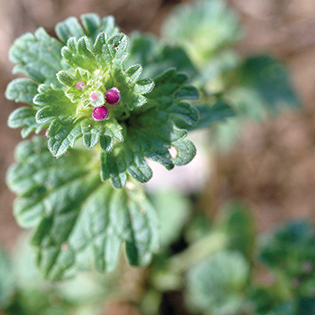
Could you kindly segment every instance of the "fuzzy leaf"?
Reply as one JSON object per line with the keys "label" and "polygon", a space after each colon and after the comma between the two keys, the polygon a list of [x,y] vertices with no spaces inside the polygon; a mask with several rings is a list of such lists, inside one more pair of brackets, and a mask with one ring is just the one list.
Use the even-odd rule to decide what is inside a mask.
{"label": "fuzzy leaf", "polygon": [[148,77],[154,77],[159,75],[170,68],[175,67],[178,71],[186,73],[191,79],[197,76],[198,72],[186,53],[184,49],[178,46],[170,45],[161,42],[160,43],[156,37],[138,32],[133,32],[130,37],[130,49],[129,47],[130,56],[126,63],[132,65],[130,64],[138,63],[142,65],[144,69],[144,75]]}
{"label": "fuzzy leaf", "polygon": [[239,75],[240,85],[251,89],[257,93],[258,97],[262,99],[263,102],[265,102],[266,110],[269,109],[274,113],[282,110],[288,107],[297,108],[301,105],[296,95],[287,69],[284,64],[269,56],[253,56],[248,58],[241,64],[237,70],[237,74]]}
{"label": "fuzzy leaf", "polygon": [[39,28],[34,35],[30,33],[25,34],[16,40],[10,50],[9,55],[11,62],[18,64],[13,68],[13,73],[23,73],[38,83],[42,83],[59,85],[55,74],[62,68],[61,63],[61,53],[60,53],[62,45],[56,40],[48,35],[43,28]]}
{"label": "fuzzy leaf", "polygon": [[235,116],[236,114],[235,110],[231,106],[225,102],[219,99],[214,105],[210,106],[205,105],[201,105],[195,106],[199,113],[199,119],[197,124],[191,126],[184,121],[180,120],[176,120],[176,124],[181,128],[185,129],[189,131],[205,128],[210,126],[215,123],[223,120],[227,118]]}
{"label": "fuzzy leaf", "polygon": [[71,276],[79,269],[91,269],[91,261],[99,271],[111,271],[116,267],[122,241],[126,243],[126,251],[130,264],[137,266],[147,264],[150,260],[153,252],[157,250],[158,240],[157,219],[154,211],[141,190],[132,184],[122,190],[114,190],[109,183],[102,183],[99,178],[99,170],[93,158],[93,152],[79,149],[70,149],[68,155],[57,160],[50,153],[46,147],[45,141],[41,138],[33,138],[33,140],[22,142],[18,147],[16,153],[17,163],[10,168],[7,178],[8,185],[18,195],[14,209],[15,215],[20,225],[35,228],[32,240],[37,252],[37,263],[43,276],[51,280],[57,280]]}
{"label": "fuzzy leaf", "polygon": [[188,272],[187,277],[188,299],[197,309],[206,313],[217,314],[238,314],[245,298],[245,292],[246,284],[249,274],[249,265],[242,255],[236,252],[226,251],[221,251],[211,256],[192,267]]}
{"label": "fuzzy leaf", "polygon": [[[186,93],[188,99],[198,97],[198,93],[194,88],[186,87],[187,76],[177,73],[175,69],[171,69],[155,79],[155,88],[148,96],[148,102],[135,113],[128,121],[127,135],[123,143],[117,144],[112,152],[108,153],[103,152],[101,158],[101,177],[104,181],[110,179],[114,187],[121,188],[125,186],[128,174],[141,183],[147,182],[152,176],[152,171],[146,162],[145,158],[158,162],[170,170],[176,165],[184,165],[190,162],[196,154],[196,150],[193,144],[189,140],[185,139],[187,132],[176,127],[173,119],[181,118],[190,123],[196,123],[198,119],[198,113],[196,109],[188,103],[181,102]],[[175,148],[176,152],[176,156],[172,157],[170,153],[171,148]]]}
{"label": "fuzzy leaf", "polygon": [[11,113],[8,119],[8,126],[11,128],[17,128],[24,127],[21,132],[22,137],[25,138],[32,132],[35,132],[37,135],[43,128],[47,127],[47,125],[43,123],[38,123],[35,118],[36,113],[36,109],[35,108],[27,107],[20,107]]}
{"label": "fuzzy leaf", "polygon": [[115,20],[113,16],[108,16],[102,19],[96,14],[92,13],[81,15],[81,19],[84,29],[80,24],[77,18],[73,17],[68,18],[64,21],[58,23],[55,28],[56,33],[59,39],[65,44],[66,44],[69,38],[74,37],[78,40],[78,39],[86,34],[89,39],[93,45],[99,33],[104,32],[109,36],[115,35],[119,31],[115,24]]}
{"label": "fuzzy leaf", "polygon": [[13,100],[16,102],[20,102],[27,103],[33,105],[33,100],[37,92],[38,87],[38,83],[35,82],[27,79],[19,78],[14,80],[9,83],[6,90],[5,95],[8,100]]}

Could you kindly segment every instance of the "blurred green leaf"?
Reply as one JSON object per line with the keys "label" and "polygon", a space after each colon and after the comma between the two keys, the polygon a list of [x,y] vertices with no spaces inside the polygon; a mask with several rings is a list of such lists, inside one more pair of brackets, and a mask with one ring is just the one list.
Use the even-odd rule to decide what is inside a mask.
{"label": "blurred green leaf", "polygon": [[230,120],[228,124],[221,124],[215,127],[215,139],[217,147],[222,153],[228,153],[231,148],[240,137],[243,128],[247,121],[253,121],[261,122],[282,112],[288,109],[300,108],[301,105],[296,94],[286,66],[276,59],[266,55],[246,58],[236,69],[228,70],[222,78],[228,88],[225,96],[233,105],[238,115]]}
{"label": "blurred green leaf", "polygon": [[228,202],[223,208],[221,213],[215,224],[218,229],[222,230],[228,235],[229,241],[228,248],[232,250],[236,250],[242,253],[246,258],[250,260],[252,258],[256,243],[256,234],[254,218],[250,210],[245,204],[238,200],[234,200]]}
{"label": "blurred green leaf", "polygon": [[314,272],[315,260],[315,235],[312,227],[307,222],[297,221],[288,224],[266,235],[262,241],[260,257],[265,263],[277,273],[282,274],[288,282],[287,286],[293,291],[304,297],[312,297],[315,293],[315,276]]}
{"label": "blurred green leaf", "polygon": [[99,33],[104,32],[106,33],[108,37],[118,33],[119,29],[115,25],[115,20],[112,16],[108,16],[101,19],[98,14],[93,13],[90,13],[81,15],[82,27],[76,17],[70,17],[63,21],[56,24],[55,30],[58,37],[65,45],[70,37],[74,37],[78,39],[86,34],[93,45]]}
{"label": "blurred green leaf", "polygon": [[188,75],[191,81],[198,73],[198,71],[192,63],[184,49],[174,44],[170,45],[158,40],[157,38],[152,35],[138,32],[133,32],[130,36],[130,40],[129,51],[130,55],[125,64],[130,66],[138,63],[142,65],[144,69],[143,76],[148,77],[155,77],[167,70],[174,67],[178,72],[182,72]]}
{"label": "blurred green leaf", "polygon": [[249,267],[248,263],[240,253],[229,251],[221,251],[200,262],[187,271],[187,293],[186,297],[188,302],[192,304],[196,309],[211,315],[238,314],[244,303],[244,294],[249,275]]}
{"label": "blurred green leaf", "polygon": [[190,214],[190,202],[188,198],[178,191],[174,189],[170,189],[166,190],[160,190],[153,193],[150,198],[153,205],[156,210],[159,219],[160,227],[160,242],[161,246],[166,247],[170,245],[178,239],[183,228],[183,227],[187,221]]}
{"label": "blurred green leaf", "polygon": [[306,315],[315,314],[315,298],[313,297],[314,298],[304,299],[299,300],[299,315]]}
{"label": "blurred green leaf", "polygon": [[190,219],[189,224],[185,229],[185,240],[189,243],[193,243],[201,239],[210,233],[211,229],[211,226],[208,218],[203,214],[196,215]]}
{"label": "blurred green leaf", "polygon": [[176,124],[181,128],[191,131],[208,127],[217,122],[236,115],[236,113],[232,107],[228,104],[222,100],[218,100],[214,105],[210,106],[204,105],[197,105],[196,108],[199,113],[199,119],[196,125],[188,125],[185,121],[180,120],[176,120]]}
{"label": "blurred green leaf", "polygon": [[223,48],[235,43],[240,38],[241,32],[238,18],[234,11],[228,7],[226,1],[222,0],[202,0],[196,2],[177,6],[174,11],[167,19],[164,23],[162,30],[162,34],[164,38],[173,43],[182,45],[187,51],[189,55],[195,63],[201,66],[208,62],[209,58],[220,51]]}
{"label": "blurred green leaf", "polygon": [[15,294],[15,287],[14,274],[13,272],[11,263],[5,252],[1,249],[0,250],[0,311],[6,308],[11,302],[13,298],[14,292]]}
{"label": "blurred green leaf", "polygon": [[239,67],[236,71],[239,77],[238,85],[239,85],[252,90],[256,92],[258,97],[266,104],[266,110],[270,110],[272,112],[277,112],[286,108],[289,107],[295,108],[301,106],[293,89],[293,84],[290,79],[289,72],[286,66],[278,60],[268,55],[262,55],[260,56],[256,56],[248,57]]}
{"label": "blurred green leaf", "polygon": [[61,63],[61,50],[62,46],[59,41],[49,36],[43,28],[39,28],[34,34],[28,33],[24,34],[15,41],[10,50],[9,55],[11,61],[16,64],[13,69],[13,73],[21,73],[25,74],[38,83],[40,83],[60,85],[56,77],[56,73],[62,68]]}

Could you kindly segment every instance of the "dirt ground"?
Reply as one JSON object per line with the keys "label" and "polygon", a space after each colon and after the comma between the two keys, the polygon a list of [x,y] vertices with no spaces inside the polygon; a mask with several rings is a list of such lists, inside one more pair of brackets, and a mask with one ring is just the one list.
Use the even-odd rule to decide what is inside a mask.
{"label": "dirt ground", "polygon": [[[217,190],[219,195],[223,190],[227,190],[231,196],[244,198],[252,206],[257,218],[259,230],[268,229],[274,224],[285,219],[300,216],[307,217],[313,220],[315,216],[315,94],[315,0],[231,0],[230,3],[239,13],[245,28],[245,37],[238,49],[244,54],[260,51],[269,51],[284,59],[291,69],[296,88],[304,104],[305,109],[298,113],[284,115],[261,125],[250,124],[244,128],[244,135],[239,145],[230,155],[219,160],[218,177],[224,179],[224,184],[218,184]],[[128,32],[134,29],[153,32],[158,34],[160,25],[174,5],[186,1],[156,0],[121,0],[111,1],[89,0],[18,0],[10,1],[0,0],[0,99],[1,103],[0,132],[0,244],[9,250],[16,241],[19,231],[12,214],[12,204],[14,197],[5,185],[5,172],[13,160],[13,149],[20,140],[19,130],[10,130],[6,125],[8,114],[19,105],[4,100],[4,91],[7,84],[12,78],[10,72],[12,67],[7,58],[7,53],[13,39],[27,31],[33,31],[41,24],[53,35],[53,24],[71,15],[77,15],[88,12],[96,12],[102,16],[113,14],[124,32]]]}

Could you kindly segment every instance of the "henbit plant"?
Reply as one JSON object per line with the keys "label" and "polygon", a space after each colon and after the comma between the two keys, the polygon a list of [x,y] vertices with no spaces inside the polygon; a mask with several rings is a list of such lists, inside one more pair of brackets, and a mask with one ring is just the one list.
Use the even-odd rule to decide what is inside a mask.
{"label": "henbit plant", "polygon": [[[72,276],[80,269],[91,269],[91,261],[96,269],[102,272],[112,270],[116,268],[122,242],[126,243],[126,254],[131,265],[140,266],[148,264],[153,254],[159,249],[158,223],[155,212],[146,197],[141,183],[147,182],[153,175],[146,159],[158,162],[170,170],[176,165],[184,165],[190,162],[197,153],[194,144],[186,138],[187,130],[180,128],[182,120],[191,129],[198,128],[199,110],[185,100],[198,100],[198,90],[189,84],[189,79],[187,75],[169,67],[174,60],[178,68],[178,54],[165,54],[165,50],[178,52],[183,56],[184,64],[192,67],[188,57],[182,49],[164,45],[160,55],[155,54],[151,63],[151,69],[163,62],[153,79],[142,78],[142,67],[138,64],[125,68],[128,56],[133,60],[146,59],[148,51],[133,41],[128,52],[128,37],[119,31],[112,16],[101,19],[97,14],[86,14],[81,17],[82,26],[76,18],[72,17],[58,23],[55,30],[59,40],[48,35],[42,27],[33,34],[27,33],[16,40],[10,51],[10,60],[16,64],[12,72],[25,74],[28,78],[18,78],[9,83],[6,92],[7,99],[30,104],[15,110],[9,117],[8,123],[11,128],[22,128],[22,138],[46,130],[46,138],[35,137],[19,144],[15,153],[16,163],[8,170],[7,181],[9,188],[18,195],[14,205],[15,216],[20,226],[34,229],[31,243],[37,252],[37,264],[43,276],[51,280],[58,280]],[[207,106],[198,107],[202,110],[201,123],[204,127],[235,113],[227,104],[218,102],[214,108]],[[171,149],[177,152],[172,156]]]}

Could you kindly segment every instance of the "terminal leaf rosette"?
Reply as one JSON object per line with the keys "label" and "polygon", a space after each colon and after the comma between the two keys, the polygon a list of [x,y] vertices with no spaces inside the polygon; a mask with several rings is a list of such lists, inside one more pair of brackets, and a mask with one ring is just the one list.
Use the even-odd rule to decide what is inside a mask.
{"label": "terminal leaf rosette", "polygon": [[[8,99],[29,103],[31,107],[25,106],[17,109],[9,116],[9,126],[13,128],[23,127],[22,136],[26,137],[34,130],[36,134],[47,127],[48,147],[54,157],[61,157],[70,147],[74,147],[77,139],[82,138],[86,149],[100,148],[101,162],[101,177],[103,181],[110,179],[114,187],[121,188],[125,186],[129,174],[140,182],[146,182],[151,178],[152,172],[145,159],[146,158],[159,162],[168,169],[190,162],[196,153],[194,145],[186,139],[186,131],[177,127],[175,120],[181,119],[190,125],[198,122],[198,111],[184,100],[198,99],[198,90],[187,85],[188,77],[171,68],[152,80],[141,76],[143,68],[139,65],[133,65],[126,69],[124,64],[128,56],[128,38],[124,33],[119,33],[112,17],[101,19],[96,14],[88,14],[81,17],[83,26],[73,17],[56,25],[56,33],[60,41],[51,37],[41,28],[33,34],[28,33],[18,38],[10,50],[10,58],[16,65],[13,71],[26,74],[29,78],[17,79],[9,84],[6,93]],[[173,147],[177,153],[172,157],[170,151]]]}

